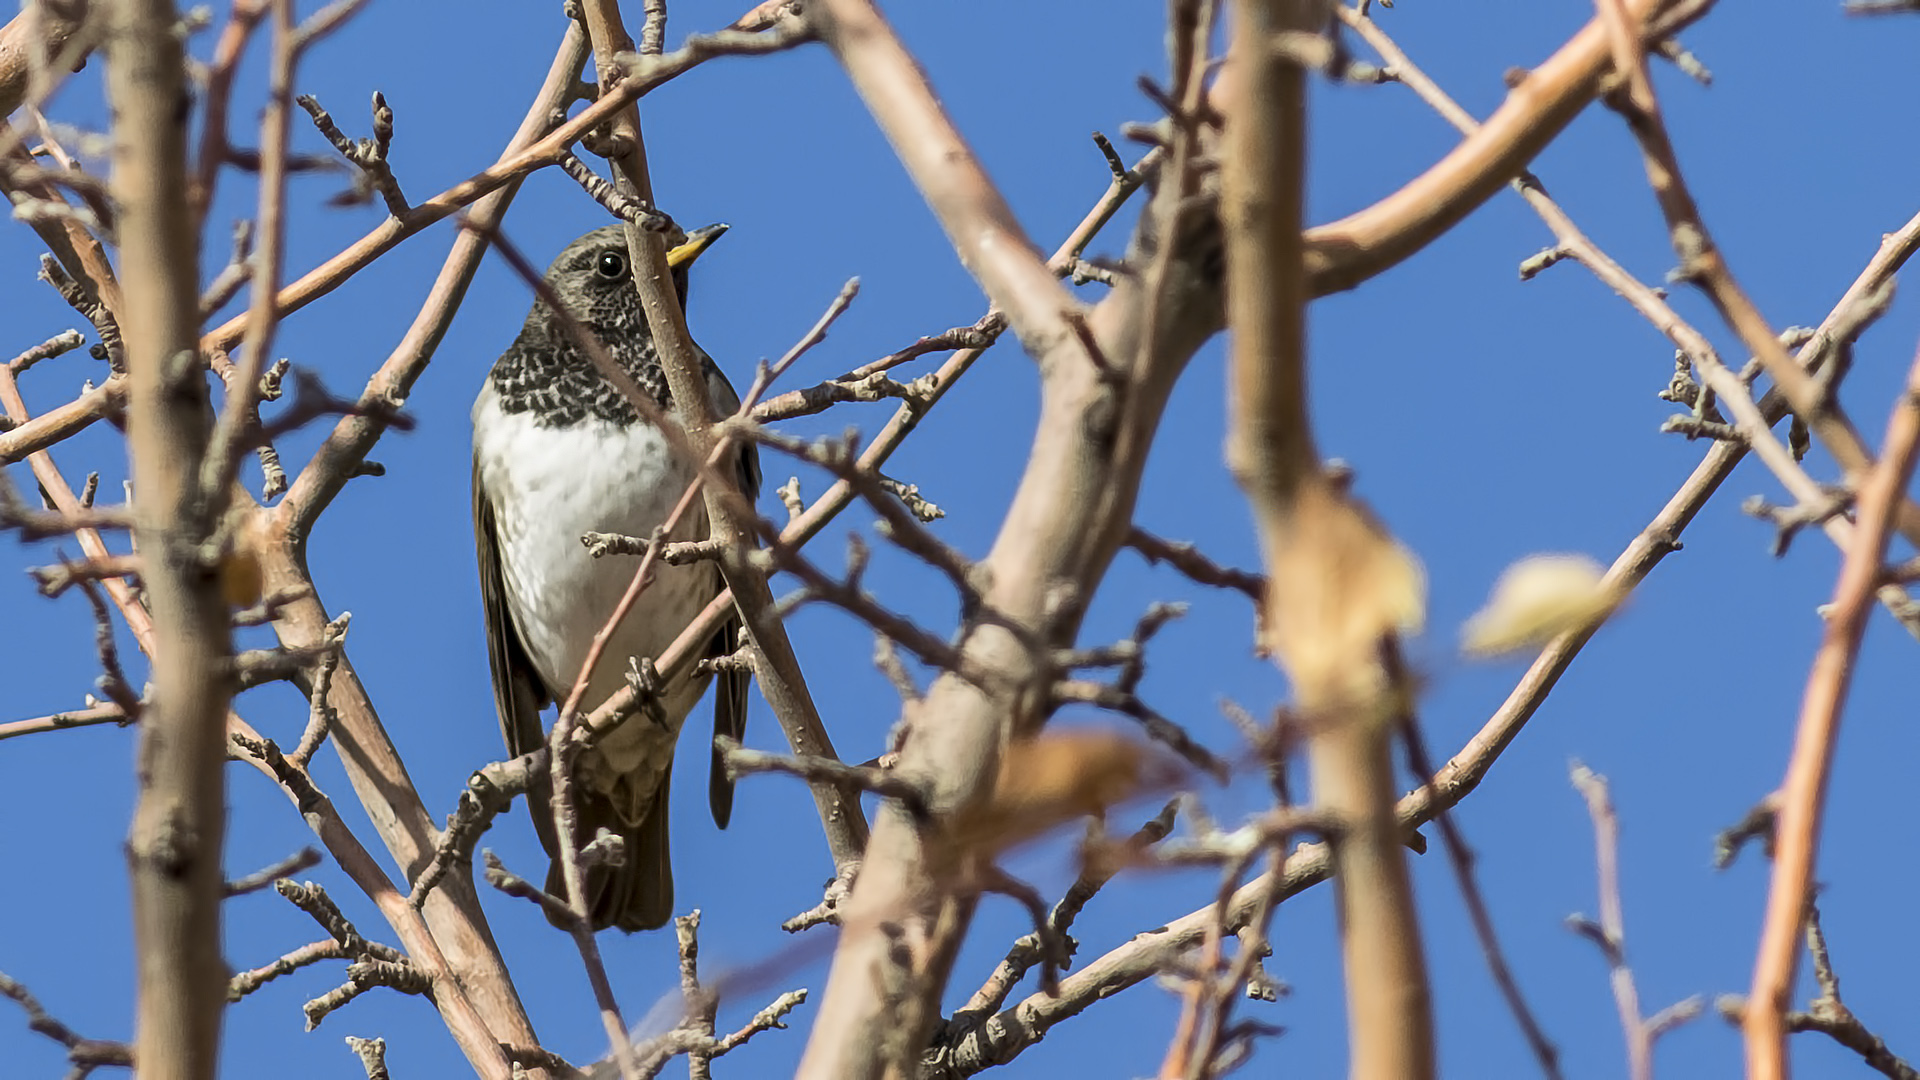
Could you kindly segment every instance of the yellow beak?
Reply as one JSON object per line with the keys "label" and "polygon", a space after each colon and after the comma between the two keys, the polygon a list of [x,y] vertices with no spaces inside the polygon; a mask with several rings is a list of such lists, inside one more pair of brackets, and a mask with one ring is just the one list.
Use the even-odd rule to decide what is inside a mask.
{"label": "yellow beak", "polygon": [[685,242],[669,250],[666,255],[666,260],[670,268],[678,269],[689,265],[702,254],[718,239],[727,232],[730,227],[727,223],[716,223],[694,230],[689,233]]}

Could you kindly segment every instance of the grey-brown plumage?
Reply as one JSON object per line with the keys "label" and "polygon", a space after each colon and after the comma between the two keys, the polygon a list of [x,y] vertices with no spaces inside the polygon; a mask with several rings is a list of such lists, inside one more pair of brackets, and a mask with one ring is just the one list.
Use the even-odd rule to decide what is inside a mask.
{"label": "grey-brown plumage", "polygon": [[[599,371],[542,303],[536,302],[518,338],[494,365],[474,406],[474,510],[476,541],[496,702],[509,753],[517,755],[540,746],[545,737],[539,711],[571,691],[594,635],[610,616],[637,567],[630,557],[591,558],[579,540],[589,530],[648,536],[663,523],[694,473]],[[657,707],[630,718],[584,754],[574,776],[581,845],[605,829],[625,840],[624,865],[592,867],[586,879],[587,909],[594,928],[653,929],[673,915],[668,815],[671,762],[679,731],[709,679],[689,676],[659,688]],[[612,225],[587,234],[567,246],[545,274],[557,295],[646,393],[665,408],[672,402],[629,271],[622,228]],[[660,653],[724,586],[712,562],[656,567],[653,578],[591,672],[582,708],[591,710],[624,684],[629,659]],[[739,738],[744,728],[748,675],[726,671],[715,697],[715,732]],[[537,831],[550,856],[560,852],[551,814],[551,789],[543,777],[528,796]],[[669,256],[684,305],[687,267],[726,227],[699,230]],[[715,821],[724,828],[730,816],[733,789],[716,754],[711,762],[710,802]],[[738,407],[738,397],[719,369],[703,354],[710,393],[722,413]],[[737,482],[750,499],[758,495],[758,455],[747,445],[737,459]],[[709,527],[698,502],[670,538],[701,539]],[[737,619],[714,638],[711,655],[730,653],[738,637]],[[561,861],[553,860],[547,890],[565,896]]]}

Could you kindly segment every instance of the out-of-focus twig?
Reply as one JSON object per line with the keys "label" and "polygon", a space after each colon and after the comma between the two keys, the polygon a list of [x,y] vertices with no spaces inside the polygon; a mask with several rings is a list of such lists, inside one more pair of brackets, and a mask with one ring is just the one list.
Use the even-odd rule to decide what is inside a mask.
{"label": "out-of-focus twig", "polygon": [[1289,675],[1301,711],[1314,719],[1307,745],[1315,808],[1337,816],[1343,831],[1333,848],[1348,1005],[1351,1075],[1362,1080],[1418,1080],[1435,1072],[1430,994],[1402,838],[1392,807],[1397,788],[1388,751],[1399,699],[1413,689],[1399,665],[1381,661],[1397,653],[1396,634],[1420,622],[1425,588],[1418,567],[1364,506],[1323,470],[1313,439],[1305,396],[1307,252],[1302,242],[1306,140],[1306,66],[1301,44],[1324,30],[1325,9],[1310,0],[1241,0],[1235,5],[1222,184],[1232,385],[1228,461],[1255,513],[1267,577],[1260,640]]}
{"label": "out-of-focus twig", "polygon": [[1653,1080],[1652,1055],[1655,1041],[1664,1032],[1699,1015],[1704,1005],[1698,997],[1690,998],[1651,1017],[1643,1016],[1633,972],[1627,962],[1622,897],[1619,880],[1618,823],[1605,778],[1575,761],[1570,778],[1588,806],[1595,833],[1600,918],[1569,917],[1568,926],[1597,945],[1608,963],[1612,988],[1627,1047],[1628,1072],[1632,1080]]}
{"label": "out-of-focus twig", "polygon": [[1886,550],[1920,454],[1920,355],[1916,358],[1889,422],[1880,460],[1868,473],[1856,499],[1856,529],[1827,610],[1826,627],[1807,682],[1799,724],[1776,816],[1774,869],[1744,1022],[1749,1068],[1756,1080],[1785,1080],[1785,1021],[1799,952],[1797,947],[1811,891],[1825,798],[1841,716],[1876,590],[1881,584]]}

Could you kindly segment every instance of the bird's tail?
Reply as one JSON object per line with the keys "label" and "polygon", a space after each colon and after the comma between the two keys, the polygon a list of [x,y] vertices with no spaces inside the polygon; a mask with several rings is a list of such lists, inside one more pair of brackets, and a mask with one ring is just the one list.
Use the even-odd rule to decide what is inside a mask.
{"label": "bird's tail", "polygon": [[[668,812],[671,771],[667,769],[638,824],[628,825],[611,800],[588,791],[578,791],[579,837],[588,843],[604,829],[623,838],[625,857],[621,866],[603,864],[588,868],[584,882],[591,928],[596,931],[612,926],[629,933],[659,928],[672,918],[674,897],[670,858]],[[563,865],[556,859],[551,865],[545,889],[555,896],[566,896]]]}

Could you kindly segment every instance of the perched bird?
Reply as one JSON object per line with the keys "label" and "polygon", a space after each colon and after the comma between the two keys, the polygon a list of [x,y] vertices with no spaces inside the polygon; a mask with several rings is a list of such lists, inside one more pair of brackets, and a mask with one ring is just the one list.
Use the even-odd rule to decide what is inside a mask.
{"label": "perched bird", "polygon": [[[631,559],[590,557],[580,538],[591,530],[647,537],[664,522],[695,473],[594,364],[544,302],[536,300],[518,337],[494,365],[473,407],[474,451],[473,504],[477,551],[496,704],[510,755],[540,747],[545,737],[538,712],[549,702],[563,701],[576,681],[594,636],[609,618],[637,568]],[[623,865],[589,867],[585,904],[594,929],[648,930],[666,923],[673,911],[668,815],[672,758],[681,727],[710,679],[689,674],[658,689],[658,708],[641,710],[583,754],[574,777],[582,846],[606,829],[626,842]],[[559,300],[656,404],[671,409],[670,393],[634,284],[621,225],[595,229],[568,245],[544,275]],[[624,685],[630,658],[658,656],[724,586],[715,563],[704,561],[678,566],[655,563],[652,580],[621,624],[591,674],[582,708],[592,709]],[[723,672],[714,705],[715,733],[740,737],[746,716],[747,673]],[[542,779],[527,800],[551,863],[546,889],[566,895],[550,804],[551,788]],[[684,309],[688,268],[727,228],[718,224],[694,231],[667,258]],[[715,821],[726,827],[733,789],[716,752],[708,792]],[[712,360],[702,353],[709,393],[722,414],[736,410],[739,396]],[[736,460],[737,484],[750,500],[758,495],[760,475],[756,449],[745,444]],[[699,540],[709,533],[704,507],[697,501],[668,539]],[[730,653],[738,637],[737,617],[711,642],[712,655]]]}

